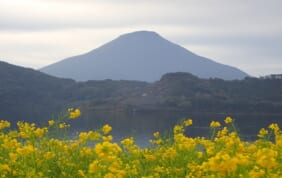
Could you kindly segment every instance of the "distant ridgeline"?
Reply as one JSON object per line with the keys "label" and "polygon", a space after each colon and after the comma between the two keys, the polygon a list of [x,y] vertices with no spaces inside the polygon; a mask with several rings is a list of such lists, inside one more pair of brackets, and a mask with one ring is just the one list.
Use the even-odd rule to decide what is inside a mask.
{"label": "distant ridgeline", "polygon": [[263,79],[277,79],[281,80],[282,78],[282,74],[270,74],[272,75],[267,75],[259,78]]}

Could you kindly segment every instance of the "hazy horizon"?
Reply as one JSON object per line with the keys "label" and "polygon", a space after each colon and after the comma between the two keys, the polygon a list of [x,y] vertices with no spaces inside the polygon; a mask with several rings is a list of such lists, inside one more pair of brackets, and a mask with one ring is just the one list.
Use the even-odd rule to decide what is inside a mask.
{"label": "hazy horizon", "polygon": [[66,58],[84,53],[97,48],[123,34],[143,30],[155,31],[165,38],[201,56],[207,57],[217,62],[236,67],[253,76],[260,76],[275,73],[282,73],[281,47],[282,41],[282,13],[280,9],[282,2],[278,0],[271,0],[266,2],[262,0],[240,1],[226,1],[222,0],[210,1],[152,1],[118,1],[91,1],[87,0],[83,1],[74,0],[70,1],[38,0],[1,0],[0,5],[0,60],[16,65],[38,69]]}

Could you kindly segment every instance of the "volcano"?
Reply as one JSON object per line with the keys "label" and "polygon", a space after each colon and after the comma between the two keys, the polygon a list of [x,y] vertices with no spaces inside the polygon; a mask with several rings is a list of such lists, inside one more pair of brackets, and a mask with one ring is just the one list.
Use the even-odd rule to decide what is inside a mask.
{"label": "volcano", "polygon": [[77,81],[98,80],[110,79],[115,80],[132,80],[152,82],[159,80],[163,74],[174,72],[188,72],[201,78],[218,78],[226,80],[242,79],[249,75],[237,68],[219,63],[207,58],[199,56],[188,50],[174,43],[167,40],[155,32],[147,31],[138,31],[119,36],[119,37],[87,53],[81,55],[70,57],[40,69],[43,72],[57,77],[73,79]]}

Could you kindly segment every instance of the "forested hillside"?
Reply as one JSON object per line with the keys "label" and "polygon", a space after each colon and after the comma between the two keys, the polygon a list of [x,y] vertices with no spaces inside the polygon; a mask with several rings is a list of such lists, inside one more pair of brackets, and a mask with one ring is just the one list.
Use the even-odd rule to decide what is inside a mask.
{"label": "forested hillside", "polygon": [[[200,79],[188,73],[172,73],[164,75],[159,81],[152,83],[133,81],[122,81],[104,80],[98,81],[76,82],[72,80],[55,78],[34,70],[15,66],[2,62],[0,65],[0,118],[9,120],[13,122],[21,120],[40,123],[45,122],[52,117],[54,117],[69,107],[77,107],[81,109],[83,114],[81,122],[86,122],[94,123],[97,118],[94,112],[99,111],[129,113],[147,112],[151,111],[163,113],[167,111],[177,111],[188,115],[192,113],[205,114],[204,113],[233,115],[238,114],[282,114],[282,80],[278,79],[269,79],[247,78],[240,80],[226,81],[219,79]],[[130,120],[130,117],[124,116],[124,121]],[[78,120],[77,126],[81,125]],[[100,120],[104,117],[101,115]]]}

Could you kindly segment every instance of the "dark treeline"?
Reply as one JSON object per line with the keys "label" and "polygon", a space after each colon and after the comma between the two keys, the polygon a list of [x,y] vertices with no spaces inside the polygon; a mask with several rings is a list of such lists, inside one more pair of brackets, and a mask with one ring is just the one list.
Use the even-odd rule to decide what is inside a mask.
{"label": "dark treeline", "polygon": [[[175,117],[195,115],[201,118],[201,115],[217,115],[215,114],[239,116],[246,114],[250,115],[273,116],[282,114],[282,79],[272,79],[246,78],[242,80],[225,81],[220,79],[200,79],[188,73],[172,73],[164,75],[160,80],[153,83],[149,83],[136,81],[121,81],[105,80],[99,81],[77,82],[73,80],[55,78],[34,70],[18,67],[5,63],[0,63],[0,118],[8,120],[14,123],[17,121],[22,120],[30,122],[43,123],[62,112],[69,107],[79,107],[83,113],[81,121],[76,121],[75,124],[78,127],[91,124],[103,123],[103,116],[96,113],[109,112],[111,116],[118,112],[122,119],[116,121],[116,117],[105,116],[108,122],[117,123],[121,122],[135,125],[129,120],[137,113],[164,113],[168,112],[173,113],[179,113]],[[160,117],[158,120],[152,120],[160,125],[162,121]],[[150,121],[146,120],[143,124],[150,126]],[[265,122],[259,119],[254,122]],[[167,116],[174,117],[173,115],[167,114]],[[179,118],[170,118],[174,120]]]}

